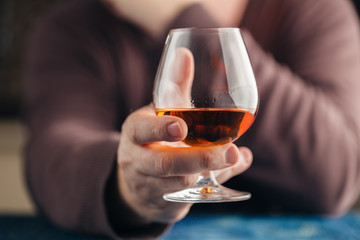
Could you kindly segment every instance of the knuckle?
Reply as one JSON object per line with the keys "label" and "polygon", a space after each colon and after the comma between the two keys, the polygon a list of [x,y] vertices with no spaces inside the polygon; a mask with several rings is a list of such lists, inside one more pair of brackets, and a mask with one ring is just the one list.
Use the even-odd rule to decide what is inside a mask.
{"label": "knuckle", "polygon": [[125,169],[132,165],[133,161],[131,161],[131,154],[128,150],[130,147],[126,145],[127,146],[123,146],[126,144],[122,143],[124,144],[120,144],[120,145],[117,152],[117,163],[119,168],[121,169]]}
{"label": "knuckle", "polygon": [[142,192],[142,191],[144,188],[143,184],[140,183],[136,181],[127,181],[127,185],[129,189],[130,189],[132,193],[137,193]]}
{"label": "knuckle", "polygon": [[122,130],[121,131],[127,135],[132,141],[136,142],[136,124],[134,124],[136,120],[134,119],[137,119],[133,116],[136,114],[130,114],[125,120],[122,126]]}
{"label": "knuckle", "polygon": [[136,122],[136,115],[138,114],[134,113],[131,113],[133,114],[128,115],[124,122],[123,126],[124,126],[128,127],[134,125],[132,124],[135,120]]}
{"label": "knuckle", "polygon": [[203,169],[210,169],[212,164],[212,159],[213,157],[210,151],[205,151],[202,155],[202,157],[200,159],[200,167]]}
{"label": "knuckle", "polygon": [[160,154],[160,157],[154,162],[156,162],[156,166],[155,166],[157,174],[162,176],[166,176],[170,175],[173,171],[174,166],[173,161],[173,159],[169,156],[171,155],[165,154]]}
{"label": "knuckle", "polygon": [[118,160],[118,162],[117,163],[119,168],[124,170],[128,168],[130,165],[131,167],[131,161],[128,160],[123,157],[119,157]]}
{"label": "knuckle", "polygon": [[193,186],[196,182],[196,180],[194,176],[182,176],[178,178],[179,186],[179,187],[186,188]]}
{"label": "knuckle", "polygon": [[151,135],[152,135],[154,139],[158,139],[159,140],[163,138],[164,133],[163,129],[165,128],[157,126],[152,126],[154,127],[150,128]]}

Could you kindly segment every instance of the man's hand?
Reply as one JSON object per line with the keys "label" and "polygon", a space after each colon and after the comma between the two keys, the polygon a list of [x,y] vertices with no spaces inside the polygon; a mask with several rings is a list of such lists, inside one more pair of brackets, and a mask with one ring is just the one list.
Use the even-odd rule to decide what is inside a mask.
{"label": "man's hand", "polygon": [[159,143],[162,141],[177,142],[185,138],[187,134],[187,125],[182,119],[171,116],[156,116],[152,105],[141,108],[130,115],[122,126],[122,133],[118,153],[118,178],[120,195],[129,206],[141,217],[149,222],[161,222],[166,223],[178,221],[184,217],[189,211],[191,204],[167,202],[162,197],[164,193],[173,192],[192,186],[196,181],[200,173],[213,170],[219,182],[223,182],[236,175],[240,174],[248,168],[252,161],[252,154],[250,150],[243,147],[239,149],[232,143],[221,146],[203,148],[197,147],[172,147]]}

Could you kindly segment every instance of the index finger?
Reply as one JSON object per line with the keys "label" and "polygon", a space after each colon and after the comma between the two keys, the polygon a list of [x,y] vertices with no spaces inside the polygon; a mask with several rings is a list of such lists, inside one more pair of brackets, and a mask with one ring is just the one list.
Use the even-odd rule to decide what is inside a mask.
{"label": "index finger", "polygon": [[138,110],[130,115],[126,120],[122,127],[122,133],[126,134],[129,140],[138,145],[154,142],[161,141],[167,141],[171,142],[175,141],[179,141],[185,138],[187,134],[187,126],[184,120],[180,118],[172,116],[162,116],[160,117],[155,115],[155,111],[153,105],[148,105]]}

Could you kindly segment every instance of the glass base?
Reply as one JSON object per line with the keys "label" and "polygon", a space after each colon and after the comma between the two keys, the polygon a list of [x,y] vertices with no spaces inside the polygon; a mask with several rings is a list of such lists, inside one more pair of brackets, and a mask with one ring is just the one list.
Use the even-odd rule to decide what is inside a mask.
{"label": "glass base", "polygon": [[195,203],[207,203],[228,202],[243,201],[251,198],[251,194],[247,192],[242,192],[230,189],[220,185],[215,186],[196,186],[183,190],[177,192],[164,194],[163,197],[165,200],[174,202]]}

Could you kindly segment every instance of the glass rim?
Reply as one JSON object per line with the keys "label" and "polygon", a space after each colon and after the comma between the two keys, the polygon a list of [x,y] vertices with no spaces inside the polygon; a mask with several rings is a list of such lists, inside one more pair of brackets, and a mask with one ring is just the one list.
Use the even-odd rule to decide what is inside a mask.
{"label": "glass rim", "polygon": [[169,33],[186,32],[201,32],[199,33],[206,32],[214,33],[223,32],[232,32],[237,31],[241,32],[240,28],[236,27],[187,27],[185,28],[175,28],[170,30]]}

